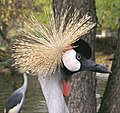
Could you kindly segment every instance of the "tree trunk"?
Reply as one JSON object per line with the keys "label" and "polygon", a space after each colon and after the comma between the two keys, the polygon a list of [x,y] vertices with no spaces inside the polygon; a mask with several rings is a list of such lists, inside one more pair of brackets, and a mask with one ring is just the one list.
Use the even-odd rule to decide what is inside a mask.
{"label": "tree trunk", "polygon": [[[70,113],[96,113],[96,86],[95,73],[89,72],[81,72],[79,73],[78,73],[73,76],[72,77],[72,83],[71,94],[68,100],[68,105]],[[88,42],[91,46],[93,53],[92,59],[94,59],[94,43],[95,35],[95,31],[92,32],[88,35],[86,37]]]}
{"label": "tree trunk", "polygon": [[7,25],[4,21],[3,23],[2,21],[0,30],[0,34],[2,38],[2,39],[8,43],[8,41],[6,37],[7,37]]}
{"label": "tree trunk", "polygon": [[120,113],[120,27],[119,25],[118,32],[118,38],[116,51],[115,53],[113,62],[111,70],[112,70],[112,74],[110,74],[106,88],[105,92],[103,96],[103,98],[99,112],[100,113]]}
{"label": "tree trunk", "polygon": [[[96,93],[95,84],[95,73],[87,72],[82,72],[77,74],[72,77],[72,90],[69,98],[66,99],[67,101],[70,112],[71,113],[95,113],[96,111],[96,106],[95,91]],[[59,22],[59,18],[61,11],[62,7],[64,9],[70,8],[69,7],[75,8],[79,10],[79,18],[80,18],[85,14],[88,12],[90,12],[90,14],[94,15],[95,20],[96,19],[96,15],[95,2],[94,0],[53,0],[53,10],[56,11],[54,16],[58,19],[56,19],[57,25]],[[93,58],[94,60],[94,51],[95,53],[94,46],[94,42],[96,34],[95,35],[95,30],[88,34],[89,35],[84,36],[84,38],[90,45],[92,49],[93,53],[92,59]],[[69,12],[72,13],[72,10]],[[67,24],[67,21],[66,22]]]}

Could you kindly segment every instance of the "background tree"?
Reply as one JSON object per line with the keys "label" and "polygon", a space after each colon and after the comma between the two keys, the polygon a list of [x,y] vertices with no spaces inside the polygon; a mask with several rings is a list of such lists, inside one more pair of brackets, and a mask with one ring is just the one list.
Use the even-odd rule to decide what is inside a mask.
{"label": "background tree", "polygon": [[[96,104],[95,91],[96,93],[95,84],[95,73],[87,72],[82,72],[75,75],[72,78],[72,84],[74,84],[71,89],[72,89],[70,97],[67,99],[70,112],[73,113],[96,113]],[[60,0],[62,1],[57,0],[53,0],[53,8],[56,9],[55,15],[57,19],[56,20],[58,23],[59,21],[59,15],[61,11],[61,7],[66,8],[72,7],[74,9],[75,7],[78,11],[79,9],[79,15],[78,20],[85,14],[88,12],[90,12],[96,19],[95,5],[95,1],[93,0],[84,0],[86,1],[80,0],[75,0],[77,1],[71,0]],[[94,60],[94,52],[95,52],[94,48],[95,32],[95,28],[92,32],[84,36],[84,40],[85,38],[87,42],[88,41],[91,47],[93,52],[93,56],[92,57]],[[70,14],[72,13],[72,9],[71,8]],[[70,17],[69,15],[69,17],[68,20]],[[67,19],[66,22],[67,24]]]}
{"label": "background tree", "polygon": [[111,70],[112,70],[112,72],[109,77],[105,92],[103,96],[103,98],[99,112],[100,113],[120,113],[120,24],[119,22],[118,32],[117,47],[115,53],[113,62]]}

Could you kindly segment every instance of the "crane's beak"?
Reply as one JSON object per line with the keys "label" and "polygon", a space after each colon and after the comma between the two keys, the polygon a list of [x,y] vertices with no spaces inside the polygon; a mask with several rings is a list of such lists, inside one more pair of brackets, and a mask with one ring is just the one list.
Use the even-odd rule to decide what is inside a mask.
{"label": "crane's beak", "polygon": [[81,64],[81,71],[90,71],[102,73],[112,73],[112,72],[102,65],[98,64],[97,64],[93,61],[89,59],[83,59],[81,62],[82,66]]}

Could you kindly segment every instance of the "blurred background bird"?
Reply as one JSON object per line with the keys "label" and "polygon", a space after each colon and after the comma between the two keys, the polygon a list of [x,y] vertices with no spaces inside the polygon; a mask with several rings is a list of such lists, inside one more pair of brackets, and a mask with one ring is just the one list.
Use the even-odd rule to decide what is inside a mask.
{"label": "blurred background bird", "polygon": [[[33,17],[31,17],[31,19],[25,23],[25,27],[18,30],[18,35],[13,38],[12,43],[12,50],[13,52],[12,57],[14,62],[13,66],[20,72],[23,73],[26,71],[30,71],[32,75],[37,75],[47,104],[48,110],[49,113],[69,113],[69,111],[65,102],[64,97],[65,96],[69,96],[70,90],[70,83],[69,81],[72,75],[77,72],[87,70],[85,71],[90,71],[106,73],[110,73],[110,72],[107,68],[95,63],[94,61],[90,60],[91,55],[92,53],[91,49],[88,44],[84,41],[79,38],[84,35],[90,31],[96,24],[96,23],[92,21],[92,17],[88,13],[85,15],[78,21],[77,16],[79,15],[79,11],[75,9],[72,16],[71,17],[68,21],[67,26],[65,22],[69,12],[66,8],[66,11],[61,11],[62,16],[60,18],[60,26],[58,29],[58,25],[55,24],[55,20],[53,12],[52,14],[52,18],[50,22],[50,26],[48,27],[40,23]],[[66,26],[65,28],[63,27]]]}
{"label": "blurred background bird", "polygon": [[24,73],[23,75],[24,81],[23,85],[12,93],[8,98],[5,109],[4,108],[4,113],[20,113],[22,107],[25,99],[25,96],[27,88],[28,82],[27,73]]}

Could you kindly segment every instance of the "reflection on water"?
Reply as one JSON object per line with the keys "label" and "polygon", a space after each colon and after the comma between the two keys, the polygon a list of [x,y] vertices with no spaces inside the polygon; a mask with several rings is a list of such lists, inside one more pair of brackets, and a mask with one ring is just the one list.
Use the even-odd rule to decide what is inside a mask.
{"label": "reflection on water", "polygon": [[[47,113],[47,107],[43,96],[41,91],[39,83],[37,79],[37,77],[33,76],[35,77],[29,76],[28,87],[27,91],[26,96],[25,102],[22,110],[21,113]],[[16,76],[18,75],[13,76],[9,74],[1,74],[0,72],[0,113],[3,113],[3,110],[6,103],[6,101],[9,95],[15,90],[22,85],[23,80],[22,76]]]}

